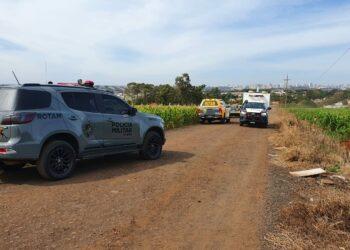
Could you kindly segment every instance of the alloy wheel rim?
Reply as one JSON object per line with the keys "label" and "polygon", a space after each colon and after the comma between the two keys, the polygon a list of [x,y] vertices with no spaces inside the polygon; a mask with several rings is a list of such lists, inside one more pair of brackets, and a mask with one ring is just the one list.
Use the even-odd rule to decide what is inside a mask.
{"label": "alloy wheel rim", "polygon": [[61,175],[63,175],[70,171],[70,170],[72,166],[73,157],[73,153],[65,147],[63,146],[59,146],[54,149],[50,154],[49,161],[50,170],[56,174]]}

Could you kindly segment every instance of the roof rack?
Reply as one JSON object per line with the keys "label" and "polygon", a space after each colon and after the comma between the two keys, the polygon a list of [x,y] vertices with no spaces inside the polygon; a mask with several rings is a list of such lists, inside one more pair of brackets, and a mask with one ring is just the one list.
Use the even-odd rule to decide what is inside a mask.
{"label": "roof rack", "polygon": [[47,84],[31,83],[27,83],[20,85],[23,87],[45,87],[62,88],[73,88],[90,89],[97,89],[93,87],[79,86],[71,86],[59,85]]}
{"label": "roof rack", "polygon": [[41,84],[37,83],[25,83],[22,85],[20,85],[25,87],[26,86],[41,86]]}

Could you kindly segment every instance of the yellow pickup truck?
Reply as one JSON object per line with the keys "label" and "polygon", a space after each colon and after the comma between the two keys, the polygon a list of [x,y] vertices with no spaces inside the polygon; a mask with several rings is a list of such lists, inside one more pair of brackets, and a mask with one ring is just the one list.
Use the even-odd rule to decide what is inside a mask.
{"label": "yellow pickup truck", "polygon": [[219,120],[222,123],[229,123],[230,121],[230,108],[226,105],[224,101],[220,99],[203,99],[201,103],[198,108],[198,115],[201,123],[205,123],[206,120],[210,123],[215,120]]}

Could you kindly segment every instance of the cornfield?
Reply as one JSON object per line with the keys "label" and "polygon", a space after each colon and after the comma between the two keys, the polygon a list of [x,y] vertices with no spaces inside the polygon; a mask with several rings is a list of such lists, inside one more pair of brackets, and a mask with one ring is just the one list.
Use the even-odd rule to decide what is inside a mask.
{"label": "cornfield", "polygon": [[154,114],[159,116],[163,119],[165,123],[165,127],[168,129],[175,128],[188,125],[197,123],[198,121],[197,111],[195,106],[174,106],[152,105],[140,105],[135,107],[140,111],[146,113]]}
{"label": "cornfield", "polygon": [[342,140],[350,140],[350,109],[344,108],[335,109],[313,108],[290,108],[289,111],[294,114],[297,118],[301,120],[305,120],[316,125],[325,130],[327,134],[337,139]]}

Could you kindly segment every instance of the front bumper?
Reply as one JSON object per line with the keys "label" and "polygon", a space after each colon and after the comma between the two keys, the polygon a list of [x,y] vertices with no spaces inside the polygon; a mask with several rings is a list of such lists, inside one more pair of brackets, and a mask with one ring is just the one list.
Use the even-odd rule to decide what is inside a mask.
{"label": "front bumper", "polygon": [[240,122],[243,123],[260,124],[267,124],[268,122],[268,116],[263,116],[259,113],[247,113],[244,115],[240,114]]}

